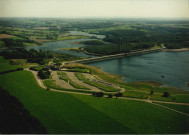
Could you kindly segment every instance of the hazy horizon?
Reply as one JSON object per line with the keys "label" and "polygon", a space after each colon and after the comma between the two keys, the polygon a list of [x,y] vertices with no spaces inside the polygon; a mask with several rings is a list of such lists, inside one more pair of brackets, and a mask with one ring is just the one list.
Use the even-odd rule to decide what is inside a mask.
{"label": "hazy horizon", "polygon": [[53,18],[189,18],[189,4],[188,0],[0,0],[0,17],[20,17]]}

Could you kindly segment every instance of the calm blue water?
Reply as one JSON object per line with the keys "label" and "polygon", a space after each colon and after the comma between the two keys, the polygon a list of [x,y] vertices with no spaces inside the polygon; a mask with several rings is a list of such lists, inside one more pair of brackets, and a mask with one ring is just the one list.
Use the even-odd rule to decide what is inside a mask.
{"label": "calm blue water", "polygon": [[74,42],[79,42],[84,41],[91,40],[93,39],[76,39],[74,40],[70,40],[60,41],[52,42],[44,43],[43,46],[30,46],[25,48],[28,49],[33,49],[40,50],[40,49],[44,51],[52,51],[61,53],[65,53],[79,56],[84,57],[95,57],[95,56],[84,54],[86,53],[71,51],[61,50],[61,48],[77,48],[85,46],[86,45],[80,44],[74,44]]}
{"label": "calm blue water", "polygon": [[[93,39],[77,39],[73,40],[69,40],[59,41],[54,42],[44,43],[43,46],[30,46],[25,48],[28,49],[32,49],[39,50],[41,49],[43,51],[52,51],[61,53],[65,53],[79,56],[84,57],[95,57],[97,56],[88,55],[84,53],[80,52],[71,51],[61,50],[61,48],[77,48],[85,46],[86,45],[80,44],[74,44],[74,42],[79,42],[91,40],[95,40]],[[69,35],[79,35],[84,36],[93,37],[93,36],[99,39],[101,39],[105,38],[105,35],[87,34],[89,33],[78,31],[71,31],[70,30]]]}
{"label": "calm blue water", "polygon": [[[165,84],[167,85],[165,86],[171,86],[179,88],[185,90],[189,90],[189,88],[186,83],[189,82],[189,51],[185,51],[187,52],[161,52],[142,55],[141,56],[127,57],[110,60],[103,61],[87,64],[90,65],[100,67],[102,70],[111,73],[118,74],[124,77],[124,81],[129,82],[146,81],[151,80],[161,82]],[[160,77],[163,75],[165,77]]]}

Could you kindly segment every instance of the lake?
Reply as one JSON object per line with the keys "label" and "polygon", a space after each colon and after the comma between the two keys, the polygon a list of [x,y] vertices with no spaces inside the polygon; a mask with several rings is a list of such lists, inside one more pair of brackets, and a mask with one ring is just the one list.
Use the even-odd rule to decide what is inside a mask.
{"label": "lake", "polygon": [[120,75],[123,76],[123,80],[127,82],[148,81],[148,80],[161,82],[165,84],[164,86],[170,86],[179,88],[184,90],[188,90],[189,92],[189,87],[187,87],[187,82],[189,82],[189,51],[185,51],[187,52],[160,52],[148,54],[137,56],[120,58],[92,63],[88,63],[88,65],[99,67],[104,71],[107,72]]}
{"label": "lake", "polygon": [[73,43],[75,42],[79,42],[91,40],[93,39],[74,39],[76,40],[71,40],[59,41],[53,42],[43,43],[43,46],[30,46],[25,48],[28,49],[32,49],[39,50],[41,49],[43,51],[52,51],[61,53],[65,53],[79,56],[84,57],[96,57],[92,55],[88,55],[82,52],[71,51],[61,50],[61,48],[77,48],[82,47],[87,45]]}
{"label": "lake", "polygon": [[[43,46],[29,46],[24,48],[28,49],[32,49],[46,51],[52,51],[61,53],[65,53],[75,55],[82,57],[97,57],[95,56],[86,54],[82,52],[71,51],[61,50],[61,48],[77,48],[82,47],[87,45],[81,44],[77,44],[73,42],[79,42],[91,40],[95,40],[93,39],[89,39],[85,38],[87,39],[79,39],[71,40],[57,41],[53,42],[43,43]],[[90,37],[96,37],[97,39],[101,39],[105,38],[105,35],[101,35],[91,34],[85,32],[79,31],[69,31],[69,35],[85,36]]]}

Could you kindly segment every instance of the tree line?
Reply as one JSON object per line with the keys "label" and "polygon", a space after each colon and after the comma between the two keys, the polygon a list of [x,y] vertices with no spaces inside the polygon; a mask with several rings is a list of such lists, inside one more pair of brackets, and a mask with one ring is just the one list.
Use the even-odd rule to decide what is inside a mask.
{"label": "tree line", "polygon": [[135,28],[136,29],[119,29],[107,31],[100,31],[100,34],[102,34],[106,35],[104,41],[111,42],[116,44],[120,44],[121,41],[123,44],[132,43],[140,43],[144,42],[160,44],[163,43],[168,48],[178,48],[189,47],[188,40],[189,42],[189,30],[185,28],[181,28],[173,27],[175,28],[170,27],[156,26],[149,26],[151,25],[144,26],[141,25],[137,26],[131,26]]}
{"label": "tree line", "polygon": [[0,55],[4,56],[4,58],[9,59],[27,59],[27,62],[33,63],[37,63],[43,65],[44,65],[47,59],[45,58],[53,58],[53,55],[52,54],[48,52],[44,52],[40,50],[38,51],[33,49],[27,50],[23,48],[19,48],[17,49],[13,49],[15,50],[1,52]]}

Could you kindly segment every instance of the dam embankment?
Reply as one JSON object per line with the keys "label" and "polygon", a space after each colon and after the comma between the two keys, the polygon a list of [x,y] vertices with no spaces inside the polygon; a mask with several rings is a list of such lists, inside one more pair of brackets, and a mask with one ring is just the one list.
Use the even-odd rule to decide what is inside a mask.
{"label": "dam embankment", "polygon": [[165,50],[161,48],[162,49],[154,49],[142,50],[134,51],[127,53],[123,53],[111,55],[107,55],[103,56],[90,58],[78,60],[74,61],[64,62],[64,64],[77,63],[82,63],[82,64],[86,63],[90,63],[94,62],[107,60],[112,59],[124,57],[128,57],[140,55],[144,54],[157,52]]}

